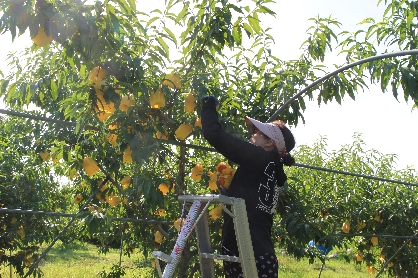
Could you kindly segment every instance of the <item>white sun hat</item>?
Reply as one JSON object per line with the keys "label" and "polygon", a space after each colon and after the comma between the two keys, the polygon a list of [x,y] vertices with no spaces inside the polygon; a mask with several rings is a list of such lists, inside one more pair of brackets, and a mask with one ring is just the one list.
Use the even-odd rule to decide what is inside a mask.
{"label": "white sun hat", "polygon": [[275,145],[279,152],[281,152],[286,149],[284,137],[279,126],[276,122],[264,123],[249,117],[245,117],[247,126],[248,127],[251,134],[253,133],[255,128],[257,129],[274,141]]}

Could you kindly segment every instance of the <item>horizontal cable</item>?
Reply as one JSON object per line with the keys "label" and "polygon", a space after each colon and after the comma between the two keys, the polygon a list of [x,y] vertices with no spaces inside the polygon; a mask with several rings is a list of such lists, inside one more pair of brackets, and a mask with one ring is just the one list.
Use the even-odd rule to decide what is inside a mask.
{"label": "horizontal cable", "polygon": [[374,56],[368,57],[346,65],[318,79],[302,90],[295,95],[280,107],[268,120],[268,122],[273,121],[284,109],[298,98],[320,83],[331,77],[336,75],[341,72],[354,67],[368,62],[401,56],[405,56],[416,55],[418,54],[418,49],[411,49],[413,50],[408,50],[386,53]]}
{"label": "horizontal cable", "polygon": [[[16,209],[4,208],[0,208],[0,213],[5,213],[10,212],[8,213],[28,214],[43,215],[61,217],[70,217],[85,218],[85,215],[73,214],[68,213],[52,212],[38,211],[30,210]],[[166,221],[152,220],[141,219],[127,218],[116,218],[110,217],[106,219],[108,219],[112,221],[127,222],[143,223],[158,224],[162,224],[173,225],[173,222]]]}
{"label": "horizontal cable", "polygon": [[[4,208],[0,208],[0,213],[5,213],[10,212],[8,213],[28,214],[43,215],[61,217],[71,217],[84,218],[85,216],[74,214],[68,213],[52,212],[38,211],[30,210],[16,209]],[[390,235],[368,234],[357,233],[355,234],[346,234],[341,233],[339,234],[331,234],[327,236],[351,237],[358,236],[367,238],[370,237],[395,238],[408,239],[413,239],[418,236],[404,236]],[[129,222],[139,223],[162,224],[173,225],[173,222],[166,221],[137,219],[129,218],[115,218],[109,217],[110,221]]]}
{"label": "horizontal cable", "polygon": [[375,237],[388,238],[392,238],[409,239],[413,240],[412,239],[416,238],[416,235],[408,236],[387,235],[371,234],[361,234],[363,233],[349,234],[342,233],[338,234],[331,234],[327,236],[351,237],[358,236],[368,238]]}
{"label": "horizontal cable", "polygon": [[[31,119],[34,120],[38,120],[48,122],[50,122],[62,125],[71,126],[75,126],[78,124],[75,122],[53,119],[46,117],[33,115],[25,113],[21,113],[19,112],[2,109],[0,109],[0,113],[3,114],[14,116]],[[93,130],[99,130],[99,128],[92,126],[85,126],[86,129]]]}
{"label": "horizontal cable", "polygon": [[418,186],[418,184],[417,184],[395,180],[383,178],[373,176],[369,176],[361,174],[354,173],[343,171],[330,169],[321,167],[308,165],[297,163],[295,163],[295,167],[296,166],[322,171],[325,171],[339,174],[348,175],[359,177],[376,180],[381,181],[394,183],[412,186]]}
{"label": "horizontal cable", "polygon": [[[414,184],[409,182],[405,182],[401,181],[382,178],[360,174],[343,171],[335,170],[316,166],[304,165],[306,164],[295,163],[294,166],[306,168],[323,171],[331,172],[346,175],[361,177],[369,179],[394,183],[412,186],[418,186],[418,184]],[[71,122],[59,120],[52,119],[45,117],[31,115],[2,109],[0,109],[0,113],[21,117],[50,122],[52,122],[63,125],[75,126],[76,124],[75,122]],[[180,146],[184,146],[190,148],[208,151],[213,152],[217,152],[216,149],[208,147],[199,146],[171,140],[166,140],[153,138],[152,141],[159,142],[164,144],[168,144]],[[86,129],[99,130],[98,128],[91,126],[85,126]]]}

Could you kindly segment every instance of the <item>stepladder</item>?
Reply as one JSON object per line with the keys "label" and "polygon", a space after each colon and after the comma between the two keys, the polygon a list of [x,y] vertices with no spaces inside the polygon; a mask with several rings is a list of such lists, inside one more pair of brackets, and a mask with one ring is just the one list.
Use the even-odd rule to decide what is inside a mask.
{"label": "stepladder", "polygon": [[[160,251],[154,251],[153,253],[159,277],[164,278],[173,277],[182,252],[189,237],[194,229],[196,233],[201,273],[200,277],[205,278],[211,278],[215,277],[214,260],[220,260],[240,263],[241,265],[244,277],[249,278],[258,277],[253,248],[250,234],[245,202],[243,199],[230,197],[223,195],[183,195],[179,196],[179,201],[185,203],[191,204],[187,215],[183,222],[173,249],[170,255],[164,253]],[[230,256],[218,254],[213,254],[209,232],[208,207],[212,204],[219,204],[225,213],[227,213],[232,217],[239,251],[239,256]],[[165,261],[165,266],[162,271],[160,261]]]}

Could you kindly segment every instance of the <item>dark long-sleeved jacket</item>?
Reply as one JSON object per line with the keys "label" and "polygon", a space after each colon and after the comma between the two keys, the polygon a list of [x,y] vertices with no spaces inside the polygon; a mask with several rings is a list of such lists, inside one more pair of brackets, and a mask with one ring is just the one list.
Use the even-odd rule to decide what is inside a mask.
{"label": "dark long-sleeved jacket", "polygon": [[[217,151],[233,162],[239,165],[232,181],[226,193],[229,197],[241,198],[245,200],[253,248],[255,255],[262,255],[266,253],[274,253],[274,247],[271,238],[271,232],[273,221],[273,215],[275,212],[279,196],[280,188],[286,180],[286,176],[283,171],[283,165],[277,150],[271,151],[267,151],[262,148],[251,143],[229,134],[223,131],[219,122],[214,99],[209,98],[202,106],[201,118],[204,137]],[[222,232],[222,242],[224,254],[238,254],[238,250],[232,218],[228,214],[224,213],[224,222]]]}

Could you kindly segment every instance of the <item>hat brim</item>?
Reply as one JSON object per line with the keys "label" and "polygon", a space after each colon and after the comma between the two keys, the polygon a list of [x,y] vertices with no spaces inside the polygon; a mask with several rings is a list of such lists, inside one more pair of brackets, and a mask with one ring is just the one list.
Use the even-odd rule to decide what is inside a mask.
{"label": "hat brim", "polygon": [[256,129],[257,129],[274,141],[278,150],[281,151],[286,148],[285,147],[285,143],[284,138],[279,126],[275,124],[271,123],[263,123],[259,121],[252,118],[246,116],[245,118],[248,130],[249,131],[251,135],[255,133]]}
{"label": "hat brim", "polygon": [[260,130],[262,133],[267,134],[268,134],[265,124],[259,121],[252,118],[246,116],[245,118],[248,130],[251,135],[255,133],[256,129]]}
{"label": "hat brim", "polygon": [[250,135],[252,135],[255,131],[255,126],[251,120],[254,120],[250,118],[246,116],[245,116],[246,126],[247,124],[247,129]]}

